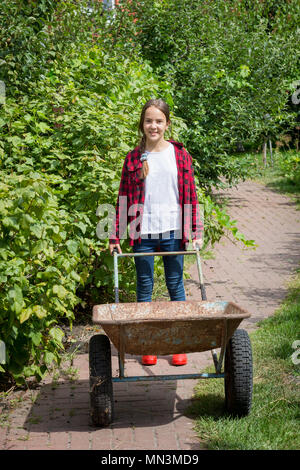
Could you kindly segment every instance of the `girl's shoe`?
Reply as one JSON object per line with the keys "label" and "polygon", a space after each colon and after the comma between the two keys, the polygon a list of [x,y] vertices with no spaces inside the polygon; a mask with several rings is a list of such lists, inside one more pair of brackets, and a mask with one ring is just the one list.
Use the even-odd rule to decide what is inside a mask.
{"label": "girl's shoe", "polygon": [[187,363],[187,358],[186,354],[174,354],[172,358],[172,365],[178,366],[182,365],[186,365]]}
{"label": "girl's shoe", "polygon": [[142,364],[145,365],[155,365],[157,362],[157,356],[151,355],[146,355],[142,356]]}

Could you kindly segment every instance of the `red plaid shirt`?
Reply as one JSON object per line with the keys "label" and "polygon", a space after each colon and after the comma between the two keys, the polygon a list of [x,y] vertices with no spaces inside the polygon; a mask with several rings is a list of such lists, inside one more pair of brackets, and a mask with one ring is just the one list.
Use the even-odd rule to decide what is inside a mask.
{"label": "red plaid shirt", "polygon": [[[129,233],[130,239],[130,245],[133,246],[135,240],[141,241],[140,232],[145,196],[145,182],[139,178],[139,172],[142,167],[140,147],[137,147],[127,154],[124,162],[116,208],[116,215],[114,227],[114,232],[109,239],[110,243],[119,243],[123,235],[127,228],[127,222],[130,223]],[[203,226],[201,219],[194,178],[194,171],[190,154],[184,149],[183,144],[170,140],[174,147],[178,173],[178,182],[179,202],[182,213],[182,248],[184,248],[184,243],[189,241],[190,235],[192,239],[201,239],[203,231]]]}

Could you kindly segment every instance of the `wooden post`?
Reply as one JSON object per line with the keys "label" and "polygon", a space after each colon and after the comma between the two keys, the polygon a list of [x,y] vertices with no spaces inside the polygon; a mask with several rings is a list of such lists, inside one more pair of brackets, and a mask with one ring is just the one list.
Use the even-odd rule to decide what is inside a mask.
{"label": "wooden post", "polygon": [[263,146],[263,163],[265,168],[266,168],[267,158],[267,142],[265,139]]}
{"label": "wooden post", "polygon": [[270,154],[271,160],[271,164],[273,167],[273,161],[272,146],[272,142],[270,138],[269,141]]}
{"label": "wooden post", "polygon": [[299,136],[300,126],[297,126],[296,129],[298,132],[298,134],[296,140],[296,150],[298,153],[299,149]]}

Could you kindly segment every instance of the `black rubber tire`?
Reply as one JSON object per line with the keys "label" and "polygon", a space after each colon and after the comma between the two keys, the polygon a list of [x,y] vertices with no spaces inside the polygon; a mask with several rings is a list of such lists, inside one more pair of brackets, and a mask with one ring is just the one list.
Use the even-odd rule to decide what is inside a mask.
{"label": "black rubber tire", "polygon": [[241,329],[237,329],[229,341],[226,348],[225,359],[225,378],[224,382],[225,386],[225,401],[227,411],[232,415],[238,417],[249,415],[252,403],[253,378],[252,363],[252,351],[250,339],[247,331]]}
{"label": "black rubber tire", "polygon": [[108,426],[113,420],[113,388],[112,379],[111,356],[111,348],[109,339],[106,335],[100,334],[91,337],[89,344],[89,359],[90,381],[90,395],[91,417],[93,424],[97,426]]}

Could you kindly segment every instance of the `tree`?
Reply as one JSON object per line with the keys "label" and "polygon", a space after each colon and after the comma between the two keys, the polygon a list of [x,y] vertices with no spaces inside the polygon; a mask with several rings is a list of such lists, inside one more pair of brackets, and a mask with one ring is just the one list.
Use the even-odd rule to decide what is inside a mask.
{"label": "tree", "polygon": [[147,0],[140,2],[122,1],[122,9],[128,9],[135,13],[136,22],[132,23],[123,16],[117,17],[115,29],[119,32],[121,42],[130,36],[130,41],[140,46],[144,58],[148,60],[161,77],[172,85],[176,113],[186,121],[187,129],[183,136],[186,145],[198,162],[200,179],[204,187],[209,188],[225,178],[229,183],[242,176],[239,161],[230,157],[239,147],[252,148],[262,144],[267,136],[275,136],[284,129],[290,129],[295,123],[296,114],[288,105],[289,96],[294,92],[293,82],[299,78],[299,34],[300,4],[295,0],[288,2],[260,1],[251,2],[238,0],[227,1],[223,0],[214,1],[182,0],[156,1]]}

